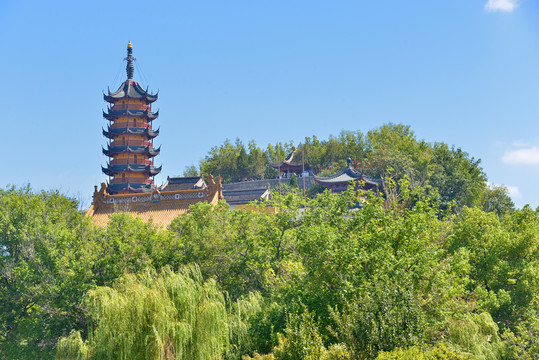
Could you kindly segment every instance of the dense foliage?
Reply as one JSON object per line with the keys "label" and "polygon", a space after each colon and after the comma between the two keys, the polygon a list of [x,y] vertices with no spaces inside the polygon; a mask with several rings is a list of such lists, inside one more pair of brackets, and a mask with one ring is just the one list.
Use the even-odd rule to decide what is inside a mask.
{"label": "dense foliage", "polygon": [[[372,178],[384,178],[387,174],[387,169],[391,169],[390,175],[396,180],[408,177],[411,188],[424,187],[428,192],[437,191],[441,205],[448,209],[454,202],[457,210],[465,206],[479,206],[488,211],[496,211],[499,215],[513,208],[513,202],[506,194],[503,188],[487,186],[486,175],[480,167],[480,162],[459,148],[451,147],[444,143],[429,143],[424,140],[418,140],[410,127],[398,124],[387,124],[364,134],[360,131],[343,131],[336,137],[332,136],[327,140],[320,140],[315,136],[305,138],[303,142],[297,145],[296,159],[300,164],[303,159],[316,175],[327,175],[338,171],[345,166],[347,157],[354,160],[354,166]],[[204,159],[200,161],[199,167],[192,166],[186,169],[185,175],[210,174],[222,177],[225,183],[252,179],[274,178],[278,176],[277,170],[267,166],[271,162],[283,161],[292,150],[293,142],[270,144],[264,149],[257,146],[253,139],[245,146],[238,138],[234,144],[227,140],[221,145],[212,148]]]}
{"label": "dense foliage", "polygon": [[[224,202],[214,206],[203,202],[192,206],[190,214],[178,216],[166,230],[126,214],[114,214],[106,228],[95,227],[77,208],[76,202],[55,192],[33,193],[29,188],[0,190],[0,359],[267,359],[380,359],[537,359],[539,348],[539,211],[526,207],[514,211],[503,189],[490,189],[465,177],[484,179],[480,168],[463,153],[440,144],[431,148],[448,174],[463,172],[462,176],[450,181],[439,174],[439,169],[419,186],[416,173],[385,177],[385,193],[364,195],[351,190],[340,195],[325,192],[307,200],[291,191],[283,196],[275,196],[258,211],[231,210]],[[444,198],[457,184],[467,184],[461,199],[471,196],[473,201]],[[420,164],[421,156],[417,153],[410,158]],[[274,213],[265,211],[268,204],[278,210]],[[434,163],[431,157],[424,165],[428,168]]]}
{"label": "dense foliage", "polygon": [[69,337],[61,339],[58,345],[58,359],[71,359],[79,357],[90,359],[167,359],[214,359],[222,354],[228,343],[228,329],[225,303],[224,298],[213,280],[205,283],[197,267],[192,266],[181,268],[176,274],[167,266],[158,274],[149,269],[138,275],[126,274],[116,281],[114,287],[98,287],[89,291],[84,301],[92,326],[87,341],[83,342],[79,332],[72,332]]}

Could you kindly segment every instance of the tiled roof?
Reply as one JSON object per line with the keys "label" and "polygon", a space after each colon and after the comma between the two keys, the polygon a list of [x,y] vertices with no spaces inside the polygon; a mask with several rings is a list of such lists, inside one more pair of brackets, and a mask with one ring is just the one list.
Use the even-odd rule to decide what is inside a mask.
{"label": "tiled roof", "polygon": [[247,204],[253,201],[257,201],[263,199],[268,198],[269,194],[269,190],[265,188],[260,189],[240,190],[229,190],[223,189],[223,195],[226,202],[230,205],[240,205]]}
{"label": "tiled roof", "polygon": [[151,103],[157,100],[158,96],[157,94],[150,94],[146,88],[146,90],[141,87],[138,82],[131,79],[129,79],[121,84],[119,88],[114,92],[111,93],[108,89],[108,95],[104,95],[105,101],[111,102],[116,100],[125,98],[138,99],[143,99],[147,101],[145,102]]}
{"label": "tiled roof", "polygon": [[364,180],[368,184],[379,186],[382,182],[379,180],[371,179],[366,177],[361,173],[349,166],[335,174],[331,175],[327,177],[320,177],[314,176],[316,182],[321,183],[347,183],[351,181],[360,180]]}
{"label": "tiled roof", "polygon": [[203,178],[201,177],[169,177],[163,186],[161,186],[160,191],[175,191],[195,189],[205,189],[207,186]]}
{"label": "tiled roof", "polygon": [[301,172],[304,170],[310,170],[309,166],[306,164],[302,164],[302,162],[298,163],[294,161],[294,157],[296,153],[295,146],[285,160],[280,161],[282,162],[270,162],[268,165],[273,168],[283,171]]}

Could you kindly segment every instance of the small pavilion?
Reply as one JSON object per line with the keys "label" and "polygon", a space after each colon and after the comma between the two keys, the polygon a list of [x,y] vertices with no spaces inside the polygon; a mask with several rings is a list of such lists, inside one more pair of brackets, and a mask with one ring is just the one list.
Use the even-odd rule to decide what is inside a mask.
{"label": "small pavilion", "polygon": [[280,173],[284,172],[286,178],[290,173],[294,173],[299,176],[302,176],[303,172],[310,169],[308,165],[301,163],[297,163],[295,160],[296,149],[294,146],[291,153],[283,160],[279,162],[272,162],[267,165],[273,168],[279,170]]}
{"label": "small pavilion", "polygon": [[347,167],[335,174],[327,177],[322,177],[314,176],[315,182],[324,187],[331,190],[333,192],[339,193],[347,189],[351,182],[355,182],[359,188],[359,183],[363,182],[363,184],[360,188],[365,191],[372,190],[376,191],[382,184],[381,180],[370,179],[364,176],[363,172],[359,172],[351,166],[351,158],[347,158]]}

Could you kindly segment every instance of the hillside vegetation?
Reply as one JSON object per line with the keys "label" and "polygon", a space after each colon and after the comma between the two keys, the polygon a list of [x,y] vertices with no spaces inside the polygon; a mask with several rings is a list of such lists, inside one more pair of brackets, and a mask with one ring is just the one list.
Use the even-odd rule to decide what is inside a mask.
{"label": "hillside vegetation", "polygon": [[[314,173],[320,176],[335,173],[346,166],[346,159],[351,157],[356,168],[372,178],[382,178],[389,175],[396,180],[407,177],[412,189],[423,187],[430,195],[434,190],[442,205],[448,208],[453,201],[459,210],[462,206],[479,206],[488,211],[494,210],[500,214],[512,209],[513,205],[504,188],[487,186],[487,177],[480,166],[480,160],[476,160],[460,148],[451,147],[443,142],[428,143],[424,140],[418,140],[409,126],[391,124],[387,124],[364,134],[360,131],[343,131],[336,137],[331,136],[328,140],[319,140],[316,136],[308,137],[297,146],[295,161],[301,164],[303,159]],[[224,183],[240,181],[247,179],[266,179],[278,177],[278,171],[268,166],[268,163],[282,161],[292,152],[293,142],[285,143],[269,144],[265,150],[257,146],[255,141],[251,140],[246,147],[239,139],[233,144],[227,140],[222,145],[213,147],[197,167],[192,166],[186,169],[184,175],[195,176],[199,174],[221,176]]]}
{"label": "hillside vegetation", "polygon": [[[0,359],[238,359],[278,360],[321,359],[537,359],[539,348],[539,211],[530,208],[514,209],[503,188],[489,189],[478,163],[463,152],[443,144],[426,145],[412,137],[411,142],[424,150],[410,157],[386,150],[393,162],[381,175],[384,179],[384,193],[363,195],[351,189],[340,195],[325,192],[307,200],[293,192],[283,196],[274,195],[269,202],[280,211],[274,214],[261,211],[233,211],[224,203],[214,206],[202,202],[191,207],[191,214],[178,216],[166,230],[123,213],[113,215],[106,228],[96,227],[78,211],[76,202],[56,192],[33,193],[29,188],[0,190]],[[450,181],[452,169],[461,169],[464,187],[453,186],[452,198],[444,197],[443,185]],[[383,133],[408,138],[407,128],[391,125],[372,132]],[[447,177],[434,170],[419,181],[418,163],[428,170],[437,164],[447,170]],[[396,167],[403,157],[413,161],[409,168]]]}

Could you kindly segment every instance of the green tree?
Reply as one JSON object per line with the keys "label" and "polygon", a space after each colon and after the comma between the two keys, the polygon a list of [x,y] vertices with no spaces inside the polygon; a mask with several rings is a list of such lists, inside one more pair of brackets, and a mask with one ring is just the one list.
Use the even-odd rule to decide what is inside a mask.
{"label": "green tree", "polygon": [[480,205],[483,192],[487,191],[486,182],[486,176],[480,166],[480,161],[470,157],[467,153],[458,148],[449,148],[447,144],[441,143],[435,143],[433,149],[433,154],[428,181],[429,185],[436,189],[440,196],[442,206],[448,207],[451,202],[455,201],[459,208],[466,206],[471,207]]}
{"label": "green tree", "polygon": [[183,173],[183,176],[188,177],[195,177],[200,175],[198,168],[193,165],[189,166],[187,166]]}
{"label": "green tree", "polygon": [[502,329],[511,328],[523,321],[537,316],[537,295],[539,291],[539,218],[537,212],[526,207],[500,219],[495,213],[486,213],[476,208],[464,208],[462,213],[455,222],[454,232],[448,239],[449,251],[453,253],[468,251],[470,255],[470,276],[471,280],[468,287],[479,309],[489,312]]}
{"label": "green tree", "polygon": [[397,348],[389,352],[380,352],[376,359],[377,360],[475,360],[475,357],[458,353],[443,344],[438,344],[430,348],[425,349],[415,346],[410,347],[405,349]]}
{"label": "green tree", "polygon": [[430,146],[424,141],[418,141],[410,127],[400,124],[395,125],[390,123],[368,132],[366,136],[366,150],[365,167],[369,174],[374,177],[384,177],[388,168],[392,168],[399,178],[407,175],[413,188],[424,185],[427,177],[427,171],[431,156],[429,150]]}
{"label": "green tree", "polygon": [[268,158],[266,153],[259,148],[254,140],[251,140],[248,145],[249,151],[249,155],[248,164],[249,162],[248,176],[254,179],[260,180],[265,178],[268,167]]}
{"label": "green tree", "polygon": [[[447,254],[443,246],[447,231],[451,231],[451,223],[443,220],[436,201],[422,194],[422,188],[411,189],[404,178],[400,183],[403,199],[411,205],[405,208],[396,203],[388,209],[383,197],[373,195],[364,201],[354,190],[341,195],[325,193],[310,201],[301,218],[294,241],[295,250],[301,259],[305,275],[291,279],[285,297],[287,302],[299,298],[323,323],[322,330],[325,336],[331,336],[324,329],[332,325],[329,308],[333,308],[335,314],[357,314],[346,317],[352,321],[348,323],[337,316],[332,318],[342,320],[334,334],[356,354],[369,350],[372,357],[381,349],[390,350],[395,346],[419,344],[426,338],[441,336],[449,321],[448,314],[465,312],[465,303],[461,298],[465,293],[468,277],[468,253],[464,251],[458,254]],[[351,348],[352,343],[361,340],[354,337],[366,333],[361,329],[349,336],[342,332],[351,324],[360,325],[359,318],[365,321],[363,329],[378,329],[378,335],[365,335],[368,342],[360,347]],[[362,203],[361,210],[355,207]]]}
{"label": "green tree", "polygon": [[126,274],[117,281],[113,287],[99,287],[89,292],[84,304],[91,320],[88,341],[81,343],[78,333],[73,333],[70,337],[59,342],[57,359],[71,359],[87,353],[85,359],[159,359],[214,359],[220,356],[228,346],[227,316],[224,297],[213,280],[204,281],[197,266],[181,267],[177,273],[165,267],[159,274],[148,269],[138,275]]}
{"label": "green tree", "polygon": [[[237,146],[233,145],[228,139],[220,146],[213,147],[209,152],[205,159],[201,161],[200,172],[205,175],[211,174],[216,177],[221,176],[224,182],[231,182],[235,174],[237,167],[237,161],[238,151]],[[238,145],[239,141],[238,139],[235,144]]]}
{"label": "green tree", "polygon": [[191,214],[183,215],[174,220],[169,228],[178,236],[179,246],[179,256],[176,260],[184,265],[193,262],[198,264],[204,276],[215,278],[228,293],[234,299],[251,291],[264,291],[264,275],[269,263],[269,253],[263,242],[266,231],[265,220],[265,214],[248,211],[230,211],[229,206],[221,202],[217,207],[207,203],[198,203],[190,208]]}
{"label": "green tree", "polygon": [[19,359],[37,359],[51,357],[58,337],[67,332],[73,326],[83,327],[84,320],[78,306],[83,294],[94,285],[91,271],[95,257],[87,244],[92,242],[93,234],[89,221],[78,213],[76,201],[67,198],[54,191],[33,194],[29,187],[18,189],[13,187],[6,190],[0,190],[0,358]]}
{"label": "green tree", "polygon": [[297,178],[295,174],[292,174],[291,178],[290,179],[289,184],[292,189],[298,189],[298,182]]}
{"label": "green tree", "polygon": [[313,134],[312,138],[306,136],[304,143],[300,148],[303,153],[305,157],[305,161],[311,168],[311,169],[317,173],[320,173],[321,169],[327,166],[324,162],[324,154],[325,152],[323,143]]}
{"label": "green tree", "polygon": [[238,155],[236,159],[236,172],[233,177],[232,181],[241,181],[247,179],[249,176],[250,169],[249,158],[246,151],[242,143],[239,147]]}
{"label": "green tree", "polygon": [[260,340],[254,335],[255,327],[255,322],[258,322],[263,315],[266,305],[263,298],[259,292],[251,292],[246,295],[240,297],[237,301],[230,304],[229,309],[228,322],[230,347],[227,354],[227,358],[232,359],[238,359],[243,355],[248,353],[257,348],[257,344]]}
{"label": "green tree", "polygon": [[150,222],[146,222],[130,214],[120,212],[112,215],[105,229],[97,229],[99,235],[95,240],[93,252],[97,255],[92,269],[95,276],[96,285],[103,286],[110,286],[114,280],[127,272],[136,273],[152,265],[158,267],[166,265],[166,260],[162,259],[169,257],[167,246],[174,246],[175,239],[172,234],[160,230],[158,226]]}
{"label": "green tree", "polygon": [[356,300],[346,304],[342,312],[337,310],[332,312],[332,317],[336,325],[335,334],[339,341],[345,343],[357,359],[372,359],[381,351],[389,351],[399,346],[404,347],[421,344],[424,336],[423,332],[426,325],[425,316],[421,307],[419,297],[414,293],[413,285],[408,283],[390,284],[377,282]]}
{"label": "green tree", "polygon": [[276,359],[281,360],[315,360],[322,359],[326,351],[320,334],[317,326],[319,326],[312,313],[305,309],[301,312],[288,313],[285,331],[285,335],[280,337],[279,345],[274,350]]}
{"label": "green tree", "polygon": [[482,209],[486,212],[493,212],[501,216],[509,214],[513,212],[515,208],[513,202],[508,194],[507,188],[503,186],[490,186],[486,187],[482,195],[481,201],[481,205]]}

